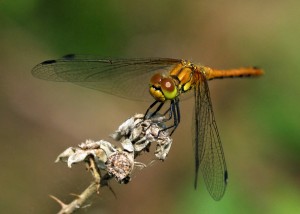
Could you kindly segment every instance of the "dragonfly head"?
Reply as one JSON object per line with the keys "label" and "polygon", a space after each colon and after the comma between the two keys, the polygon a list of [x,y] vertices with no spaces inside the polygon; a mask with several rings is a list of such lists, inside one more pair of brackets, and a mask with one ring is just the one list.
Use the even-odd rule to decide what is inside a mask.
{"label": "dragonfly head", "polygon": [[172,77],[165,77],[162,75],[158,73],[154,75],[151,77],[150,82],[149,87],[150,85],[149,91],[152,96],[158,101],[163,102],[167,100],[171,100],[175,99],[178,95],[178,91],[177,86],[174,81]]}

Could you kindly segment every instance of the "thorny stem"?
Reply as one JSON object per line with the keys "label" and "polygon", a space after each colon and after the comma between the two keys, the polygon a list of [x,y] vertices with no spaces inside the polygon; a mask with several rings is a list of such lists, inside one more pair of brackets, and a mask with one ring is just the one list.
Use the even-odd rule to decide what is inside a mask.
{"label": "thorny stem", "polygon": [[[66,204],[54,196],[49,196],[61,205],[61,209],[57,214],[67,214],[72,213],[84,206],[90,197],[96,193],[100,194],[100,187],[108,186],[114,195],[115,194],[107,182],[112,178],[115,178],[119,183],[124,184],[128,183],[135,166],[145,165],[145,164],[133,161],[136,157],[148,151],[151,144],[156,143],[155,157],[159,160],[163,160],[166,158],[172,144],[172,140],[162,124],[164,117],[153,119],[144,119],[144,115],[136,114],[136,115],[124,122],[112,136],[113,139],[121,142],[122,148],[118,148],[106,141],[101,140],[97,141],[88,140],[77,147],[70,147],[58,156],[56,162],[66,162],[70,168],[73,163],[85,162],[94,179],[94,180],[80,195],[76,195],[76,198],[68,204]],[[101,175],[101,171],[107,171],[102,177]]]}
{"label": "thorny stem", "polygon": [[100,170],[99,170],[97,166],[96,168],[96,164],[93,158],[91,156],[89,159],[88,165],[89,163],[89,168],[88,168],[91,172],[95,180],[95,184],[96,182],[99,186],[98,190],[99,189],[101,184],[100,185],[101,177]]}
{"label": "thorny stem", "polygon": [[61,205],[61,210],[57,213],[60,214],[69,214],[74,212],[78,209],[83,207],[87,200],[96,193],[101,193],[99,192],[101,185],[103,186],[107,185],[107,182],[101,182],[101,177],[99,169],[96,167],[96,163],[92,157],[90,157],[87,163],[88,165],[88,170],[90,171],[94,178],[94,180],[80,195],[76,195],[76,197],[71,203],[67,204],[64,203],[57,198],[51,195],[49,196],[52,198],[56,201]]}
{"label": "thorny stem", "polygon": [[62,207],[58,214],[70,214],[75,212],[75,211],[83,206],[89,198],[97,192],[99,188],[99,183],[98,183],[95,181],[91,183],[89,187],[88,187],[70,203],[69,204],[65,204],[58,199],[53,196],[49,196],[51,197],[59,203]]}

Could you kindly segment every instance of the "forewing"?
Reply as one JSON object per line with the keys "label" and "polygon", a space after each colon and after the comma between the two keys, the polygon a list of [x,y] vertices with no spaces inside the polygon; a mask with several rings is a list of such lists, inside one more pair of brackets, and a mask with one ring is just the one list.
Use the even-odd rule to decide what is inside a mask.
{"label": "forewing", "polygon": [[106,59],[95,56],[68,55],[60,59],[54,60],[49,60],[39,64],[33,68],[32,73],[35,77],[46,80],[64,82],[71,82],[75,84],[94,89],[115,95],[129,99],[145,101],[153,99],[149,93],[149,82],[152,75],[157,72],[168,71],[182,60],[178,59],[161,58],[127,59]]}
{"label": "forewing", "polygon": [[210,98],[209,90],[207,81],[204,75],[201,74],[201,81],[196,85],[194,93],[195,99],[194,124],[193,128],[194,132],[195,169],[195,189],[197,185],[199,166],[204,178],[205,182],[208,190],[211,196],[216,200],[220,200],[224,194],[226,188],[228,176],[225,160],[224,154],[221,142],[216,123],[213,112],[212,105]]}

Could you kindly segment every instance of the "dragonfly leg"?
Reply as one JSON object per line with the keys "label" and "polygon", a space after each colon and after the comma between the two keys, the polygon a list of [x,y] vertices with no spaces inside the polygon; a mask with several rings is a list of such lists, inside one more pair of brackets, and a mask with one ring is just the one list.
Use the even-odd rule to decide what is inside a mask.
{"label": "dragonfly leg", "polygon": [[148,108],[145,114],[144,113],[144,118],[147,119],[154,117],[160,110],[163,106],[164,104],[164,102],[160,102],[160,103],[154,112],[150,113],[149,117],[148,115],[149,111],[160,101],[156,101],[152,103]]}
{"label": "dragonfly leg", "polygon": [[171,126],[167,127],[159,131],[169,130],[167,129],[172,129],[170,136],[171,136],[176,129],[180,122],[180,115],[179,100],[177,99],[173,100],[171,100],[170,108],[164,113],[165,116],[168,112],[169,113],[169,117],[165,119],[165,122],[171,120],[173,117],[173,124]]}
{"label": "dragonfly leg", "polygon": [[178,126],[180,122],[180,115],[179,100],[177,99],[173,100],[172,100],[171,104],[171,108],[170,108],[172,113],[174,116],[174,122],[172,126],[168,127],[168,129],[169,129],[173,128],[170,134],[171,135],[172,135],[174,131],[175,131]]}
{"label": "dragonfly leg", "polygon": [[[173,99],[175,100],[171,100],[171,103],[169,108],[165,111],[163,115],[169,114],[168,118],[165,118],[164,123],[173,119],[173,124],[170,126],[163,129],[159,131],[158,135],[159,137],[160,132],[165,130],[172,129],[172,130],[170,134],[171,136],[176,129],[180,122],[180,112],[179,103],[179,99]],[[145,114],[144,118],[147,119],[154,117],[155,115],[159,113],[164,104],[164,102],[160,102],[160,103],[153,113],[149,113],[151,109],[155,108],[153,107],[160,101],[155,101],[150,105]],[[148,115],[149,114],[149,117]]]}

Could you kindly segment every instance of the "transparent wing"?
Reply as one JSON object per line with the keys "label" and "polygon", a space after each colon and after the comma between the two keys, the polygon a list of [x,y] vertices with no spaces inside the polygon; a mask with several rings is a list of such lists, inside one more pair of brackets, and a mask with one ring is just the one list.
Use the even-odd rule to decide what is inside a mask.
{"label": "transparent wing", "polygon": [[216,200],[220,200],[224,194],[226,188],[228,176],[225,159],[221,142],[216,123],[214,116],[211,102],[210,97],[208,85],[207,81],[204,75],[201,75],[201,81],[196,85],[194,93],[195,99],[194,124],[193,128],[194,134],[195,167],[195,189],[197,185],[199,166],[204,178],[205,182],[208,190],[211,196]]}
{"label": "transparent wing", "polygon": [[60,59],[54,60],[49,60],[41,63],[34,67],[32,71],[33,76],[38,78],[52,81],[69,82],[115,95],[129,99],[136,100],[145,101],[153,99],[149,93],[149,82],[152,75],[157,72],[168,71],[177,64],[181,62],[181,59],[158,58],[130,59],[105,59],[94,56],[88,56],[74,55],[70,54]]}

